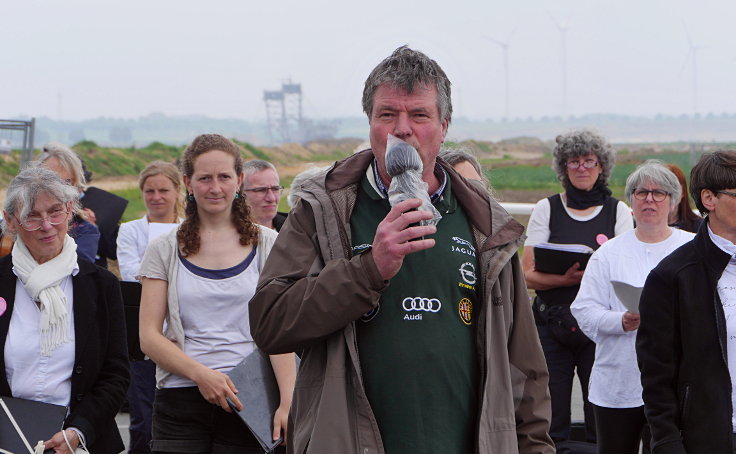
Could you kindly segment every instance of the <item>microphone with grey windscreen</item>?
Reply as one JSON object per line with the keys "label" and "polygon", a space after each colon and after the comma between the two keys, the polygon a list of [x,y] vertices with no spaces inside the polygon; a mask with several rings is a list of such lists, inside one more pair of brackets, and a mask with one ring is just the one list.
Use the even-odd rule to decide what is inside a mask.
{"label": "microphone with grey windscreen", "polygon": [[387,142],[387,150],[385,156],[385,164],[387,172],[392,179],[388,190],[389,202],[392,207],[405,200],[415,198],[422,200],[422,205],[417,209],[428,211],[433,215],[432,219],[420,222],[421,225],[436,225],[442,217],[431,202],[427,190],[427,183],[422,180],[423,164],[417,150],[408,143],[389,134]]}

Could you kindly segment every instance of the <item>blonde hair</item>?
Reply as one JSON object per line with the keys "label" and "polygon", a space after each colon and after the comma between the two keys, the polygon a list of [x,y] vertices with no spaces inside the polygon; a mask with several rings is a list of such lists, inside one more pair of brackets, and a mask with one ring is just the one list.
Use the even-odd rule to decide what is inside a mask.
{"label": "blonde hair", "polygon": [[142,192],[146,180],[150,177],[158,175],[162,175],[171,181],[177,193],[177,197],[174,209],[175,217],[178,219],[183,212],[183,207],[181,190],[182,182],[182,177],[180,172],[176,165],[158,160],[151,163],[142,170],[139,176],[139,187]]}

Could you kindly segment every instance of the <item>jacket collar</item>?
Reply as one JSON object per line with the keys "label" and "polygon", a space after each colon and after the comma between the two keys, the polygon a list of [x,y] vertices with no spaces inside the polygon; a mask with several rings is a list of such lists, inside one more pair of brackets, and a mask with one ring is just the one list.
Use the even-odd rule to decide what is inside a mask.
{"label": "jacket collar", "polygon": [[710,238],[707,225],[709,221],[708,216],[701,224],[693,241],[696,246],[695,250],[703,257],[703,262],[708,270],[709,274],[714,277],[717,282],[730,260],[731,256],[718,247]]}
{"label": "jacket collar", "polygon": [[[480,246],[480,250],[484,251],[498,246],[523,239],[524,227],[510,216],[496,200],[491,197],[482,185],[473,183],[461,177],[450,165],[440,158],[436,160],[445,170],[450,180],[453,192],[463,209],[471,224],[481,232],[487,238],[484,244]],[[336,163],[328,172],[324,184],[327,191],[331,192],[359,182],[374,157],[371,149],[366,149]]]}

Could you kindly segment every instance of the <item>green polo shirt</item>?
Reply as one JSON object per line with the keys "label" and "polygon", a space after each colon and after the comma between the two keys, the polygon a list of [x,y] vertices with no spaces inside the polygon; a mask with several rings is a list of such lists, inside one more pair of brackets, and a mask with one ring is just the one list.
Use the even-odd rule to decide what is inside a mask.
{"label": "green polo shirt", "polygon": [[[359,357],[367,395],[380,429],[386,454],[464,454],[474,451],[479,381],[478,359],[476,352],[476,317],[480,312],[477,288],[479,278],[476,274],[478,267],[471,229],[463,211],[452,194],[448,177],[447,184],[435,206],[443,216],[438,225],[433,248],[408,255],[404,259],[401,269],[384,292],[378,309],[366,314],[356,322]],[[362,252],[372,243],[377,226],[390,210],[389,200],[382,198],[365,177],[361,183],[355,208],[351,218],[353,249],[355,254]]]}

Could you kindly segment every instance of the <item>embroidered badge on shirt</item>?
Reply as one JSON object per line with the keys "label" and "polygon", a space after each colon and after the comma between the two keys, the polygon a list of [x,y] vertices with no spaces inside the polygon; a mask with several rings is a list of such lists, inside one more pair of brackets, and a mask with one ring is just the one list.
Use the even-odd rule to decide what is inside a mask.
{"label": "embroidered badge on shirt", "polygon": [[468,298],[464,298],[459,301],[458,311],[461,319],[466,325],[470,325],[472,321],[472,302]]}
{"label": "embroidered badge on shirt", "polygon": [[458,283],[459,287],[466,288],[470,290],[475,290],[474,284],[476,283],[475,266],[469,262],[464,262],[459,269],[459,272],[463,281]]}

